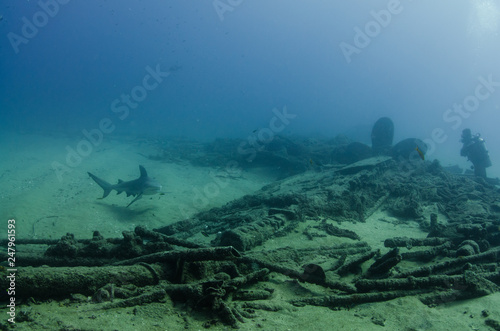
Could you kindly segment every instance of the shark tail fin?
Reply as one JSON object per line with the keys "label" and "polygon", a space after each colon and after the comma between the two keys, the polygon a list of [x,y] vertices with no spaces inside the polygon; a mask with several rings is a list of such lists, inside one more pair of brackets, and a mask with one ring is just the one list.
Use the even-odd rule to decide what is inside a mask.
{"label": "shark tail fin", "polygon": [[102,198],[103,198],[107,197],[112,190],[114,186],[104,180],[101,179],[94,175],[89,172],[88,171],[88,175],[104,190]]}

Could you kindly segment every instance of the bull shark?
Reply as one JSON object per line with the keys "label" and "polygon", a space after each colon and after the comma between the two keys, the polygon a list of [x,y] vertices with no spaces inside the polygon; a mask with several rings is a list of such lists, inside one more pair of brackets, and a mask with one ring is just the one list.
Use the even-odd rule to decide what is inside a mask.
{"label": "bull shark", "polygon": [[101,199],[107,197],[112,190],[116,190],[118,195],[124,192],[129,196],[134,196],[135,198],[125,207],[129,207],[133,203],[138,200],[144,195],[153,195],[158,193],[162,194],[161,192],[162,186],[159,182],[152,178],[148,177],[147,173],[145,169],[142,165],[139,165],[140,173],[140,177],[134,180],[128,181],[123,181],[119,179],[117,184],[111,184],[102,179],[101,179],[89,172],[88,171],[88,175],[104,190],[103,195]]}

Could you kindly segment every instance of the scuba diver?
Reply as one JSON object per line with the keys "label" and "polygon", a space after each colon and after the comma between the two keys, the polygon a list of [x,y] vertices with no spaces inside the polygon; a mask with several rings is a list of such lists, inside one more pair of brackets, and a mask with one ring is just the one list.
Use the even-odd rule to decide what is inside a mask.
{"label": "scuba diver", "polygon": [[473,136],[470,129],[465,129],[462,131],[461,140],[463,146],[460,152],[461,156],[467,157],[473,164],[474,174],[479,177],[486,179],[486,168],[492,166],[488,151],[486,148],[484,139],[481,138],[479,133]]}

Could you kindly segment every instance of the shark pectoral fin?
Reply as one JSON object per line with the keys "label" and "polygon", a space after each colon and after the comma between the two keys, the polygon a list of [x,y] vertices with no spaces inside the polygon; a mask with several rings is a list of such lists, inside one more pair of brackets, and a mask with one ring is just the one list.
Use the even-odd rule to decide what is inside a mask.
{"label": "shark pectoral fin", "polygon": [[142,198],[142,193],[141,193],[131,201],[126,207],[127,208],[133,203],[141,198]]}

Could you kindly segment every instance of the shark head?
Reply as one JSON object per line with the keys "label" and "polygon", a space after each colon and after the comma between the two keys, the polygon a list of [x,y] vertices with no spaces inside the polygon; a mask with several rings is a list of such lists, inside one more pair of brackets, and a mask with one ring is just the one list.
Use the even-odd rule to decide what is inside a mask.
{"label": "shark head", "polygon": [[146,182],[144,184],[144,188],[142,194],[147,195],[152,195],[156,194],[161,193],[162,187],[162,186],[157,180],[150,178],[148,178]]}

